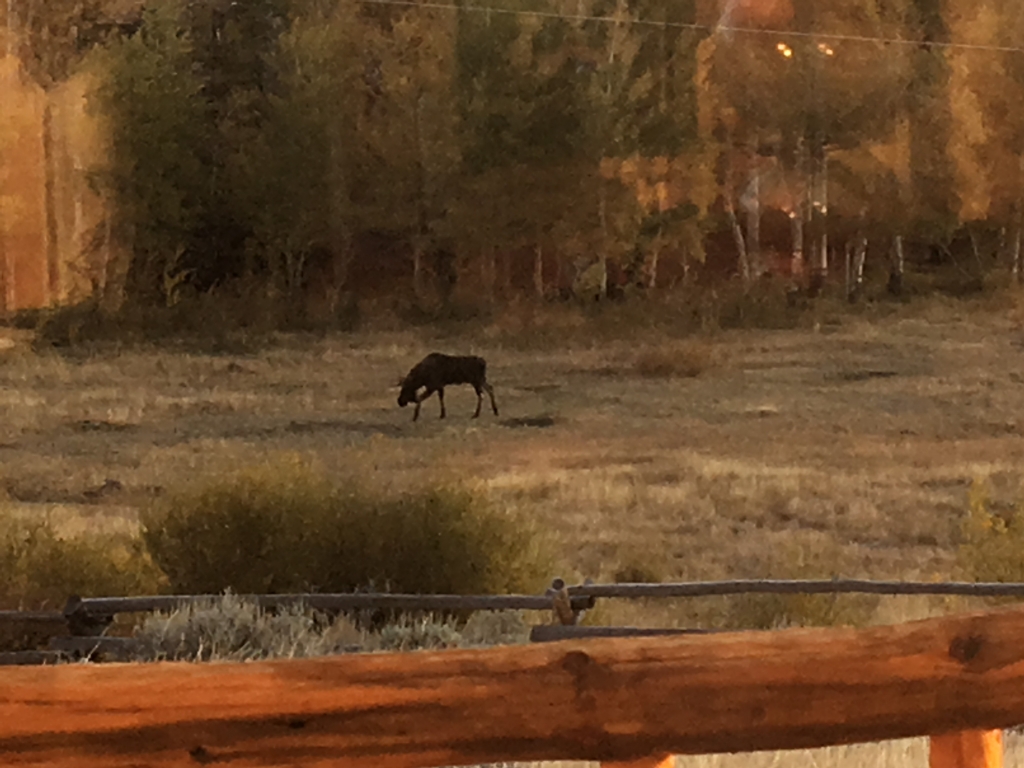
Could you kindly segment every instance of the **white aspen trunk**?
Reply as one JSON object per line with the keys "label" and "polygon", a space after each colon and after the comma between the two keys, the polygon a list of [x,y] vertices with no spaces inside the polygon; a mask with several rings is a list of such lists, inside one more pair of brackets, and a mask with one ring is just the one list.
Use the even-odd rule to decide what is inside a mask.
{"label": "white aspen trunk", "polygon": [[731,200],[727,199],[725,207],[727,215],[732,231],[738,254],[738,264],[741,277],[745,284],[749,284],[751,277],[751,272],[743,233],[736,216]]}
{"label": "white aspen trunk", "polygon": [[763,270],[761,259],[760,238],[760,193],[759,174],[755,169],[750,184],[751,200],[747,210],[747,237],[746,241],[748,262],[754,277],[759,277]]}
{"label": "white aspen trunk", "polygon": [[858,237],[855,253],[854,266],[854,277],[856,290],[861,290],[863,286],[864,274],[864,269],[868,244],[868,240],[863,234]]}
{"label": "white aspen trunk", "polygon": [[828,160],[826,154],[822,159],[821,180],[820,205],[820,225],[821,229],[820,254],[820,259],[819,268],[822,276],[828,275],[828,237],[827,224],[828,202]]}
{"label": "white aspen trunk", "polygon": [[791,266],[791,274],[796,278],[803,275],[805,267],[803,250],[804,246],[804,220],[803,205],[798,205],[797,209],[790,213],[792,247]]}
{"label": "white aspen trunk", "polygon": [[902,236],[897,234],[893,239],[890,261],[890,274],[888,284],[888,290],[893,295],[901,295],[903,287],[904,265],[904,256]]}

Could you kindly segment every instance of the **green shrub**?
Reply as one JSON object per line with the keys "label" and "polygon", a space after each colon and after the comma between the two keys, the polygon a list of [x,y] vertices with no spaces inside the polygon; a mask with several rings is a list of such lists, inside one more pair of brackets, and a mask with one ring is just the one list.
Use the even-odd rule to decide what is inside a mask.
{"label": "green shrub", "polygon": [[6,518],[0,520],[0,601],[5,608],[62,608],[69,595],[90,596],[105,596],[151,594],[159,590],[162,576],[138,539],[127,534],[62,538],[47,521],[25,521]]}
{"label": "green shrub", "polygon": [[972,484],[969,495],[968,514],[961,527],[962,539],[957,554],[957,568],[968,580],[980,582],[1024,582],[1024,513],[1019,502],[1015,508],[996,510],[991,498],[988,484],[977,478]]}
{"label": "green shrub", "polygon": [[368,588],[417,593],[501,593],[538,589],[545,575],[533,532],[520,518],[494,510],[483,497],[460,487],[436,486],[395,494],[369,490],[353,482],[338,486],[298,461],[260,466],[228,477],[215,478],[173,496],[143,514],[143,536],[150,553],[169,578],[172,590],[184,593],[218,593],[228,588],[240,593],[345,592]]}

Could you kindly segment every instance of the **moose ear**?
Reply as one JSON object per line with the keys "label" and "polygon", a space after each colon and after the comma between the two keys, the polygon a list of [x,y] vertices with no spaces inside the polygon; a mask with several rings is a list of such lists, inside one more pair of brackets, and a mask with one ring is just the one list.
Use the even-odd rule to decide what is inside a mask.
{"label": "moose ear", "polygon": [[404,377],[399,377],[396,381],[394,385],[394,386],[401,387],[404,383]]}

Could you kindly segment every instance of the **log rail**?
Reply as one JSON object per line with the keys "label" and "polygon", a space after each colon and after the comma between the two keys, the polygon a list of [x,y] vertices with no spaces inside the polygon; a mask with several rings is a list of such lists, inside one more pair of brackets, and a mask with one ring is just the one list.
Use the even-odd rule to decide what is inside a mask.
{"label": "log rail", "polygon": [[1002,753],[999,729],[1024,724],[1024,609],[1012,609],[864,629],[812,629],[661,637],[572,640],[524,646],[243,663],[65,665],[0,669],[0,756],[6,766],[190,766],[209,763],[234,766],[329,765],[347,768],[420,768],[513,760],[578,759],[643,767],[664,764],[667,755],[800,748],[928,735],[932,738],[931,768],[998,768]]}

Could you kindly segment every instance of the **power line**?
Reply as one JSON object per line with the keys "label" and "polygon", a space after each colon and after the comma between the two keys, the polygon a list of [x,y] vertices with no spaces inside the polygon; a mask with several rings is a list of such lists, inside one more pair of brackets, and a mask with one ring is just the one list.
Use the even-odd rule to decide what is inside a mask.
{"label": "power line", "polygon": [[581,14],[566,14],[549,11],[519,10],[486,6],[473,6],[420,0],[355,0],[362,4],[423,8],[454,11],[464,11],[503,15],[528,16],[543,18],[618,24],[625,23],[641,26],[676,28],[709,33],[719,32],[781,37],[818,39],[842,42],[866,42],[910,46],[1012,53],[1024,53],[1024,47],[978,44],[958,42],[929,41],[901,38],[821,32],[809,32],[781,29],[767,29],[728,25],[712,25],[644,19],[624,19],[611,16],[601,16]]}

